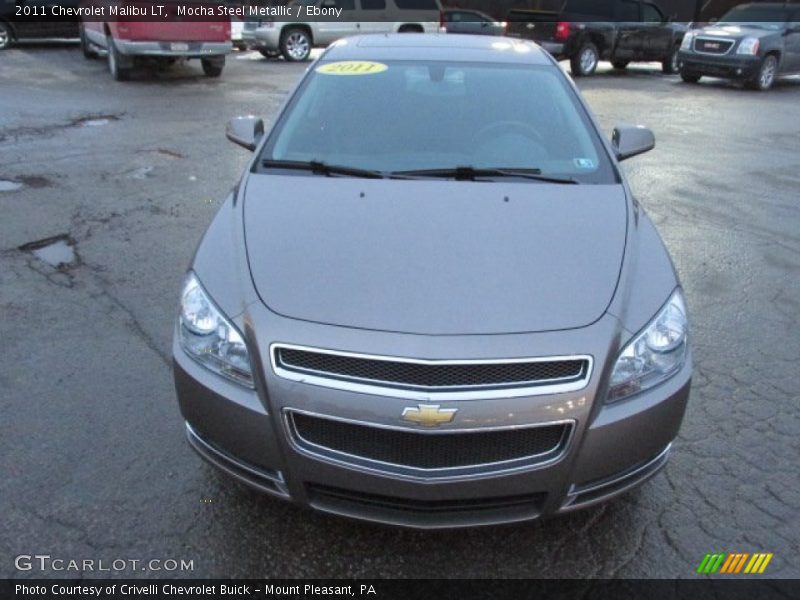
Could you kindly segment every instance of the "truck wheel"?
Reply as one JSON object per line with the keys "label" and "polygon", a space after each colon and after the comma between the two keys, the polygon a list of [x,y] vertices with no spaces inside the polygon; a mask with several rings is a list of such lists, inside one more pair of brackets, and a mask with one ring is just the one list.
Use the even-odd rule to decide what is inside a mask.
{"label": "truck wheel", "polygon": [[665,59],[662,63],[662,72],[665,74],[673,74],[677,73],[679,69],[678,62],[678,53],[679,47],[674,47],[670,56]]}
{"label": "truck wheel", "polygon": [[762,62],[760,67],[755,76],[751,79],[745,82],[746,87],[756,90],[765,91],[771,88],[776,78],[778,67],[778,61],[775,55],[771,54],[766,56]]}
{"label": "truck wheel", "polygon": [[616,60],[611,62],[614,69],[621,70],[625,70],[629,63],[629,61],[627,60]]}
{"label": "truck wheel", "polygon": [[13,41],[14,37],[13,32],[10,26],[4,22],[0,21],[0,50],[10,47]]}
{"label": "truck wheel", "polygon": [[680,76],[683,81],[687,83],[695,84],[700,81],[701,75],[689,71],[681,70]]}
{"label": "truck wheel", "polygon": [[275,59],[281,56],[281,50],[275,50],[263,48],[259,48],[258,50],[260,54],[264,57],[268,59]]}
{"label": "truck wheel", "polygon": [[571,70],[573,76],[587,76],[591,75],[595,72],[599,59],[599,52],[597,46],[591,42],[585,42],[580,47],[578,51],[570,60]]}
{"label": "truck wheel", "polygon": [[286,60],[292,62],[304,61],[308,59],[311,51],[312,43],[309,35],[306,30],[299,28],[290,28],[283,32],[280,41],[280,50]]}
{"label": "truck wheel", "polygon": [[222,73],[225,63],[225,57],[220,58],[206,59],[201,59],[202,68],[205,75],[209,77],[219,77]]}
{"label": "truck wheel", "polygon": [[93,50],[90,44],[86,35],[84,27],[82,23],[79,30],[80,36],[80,44],[82,52],[84,57],[88,59],[93,59],[97,57],[97,53]]}
{"label": "truck wheel", "polygon": [[106,38],[108,65],[112,78],[116,81],[125,81],[129,79],[130,70],[129,59],[120,54],[115,45],[112,36],[108,35]]}

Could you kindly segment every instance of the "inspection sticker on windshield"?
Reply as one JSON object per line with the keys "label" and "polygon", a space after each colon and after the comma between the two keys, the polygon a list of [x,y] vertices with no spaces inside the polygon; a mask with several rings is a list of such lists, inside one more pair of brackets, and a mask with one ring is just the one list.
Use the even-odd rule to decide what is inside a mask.
{"label": "inspection sticker on windshield", "polygon": [[365,61],[339,61],[322,65],[316,69],[317,72],[330,75],[368,75],[380,73],[387,70],[388,66],[382,63]]}
{"label": "inspection sticker on windshield", "polygon": [[575,158],[574,163],[577,168],[584,169],[591,169],[595,168],[595,163],[592,159],[588,158]]}

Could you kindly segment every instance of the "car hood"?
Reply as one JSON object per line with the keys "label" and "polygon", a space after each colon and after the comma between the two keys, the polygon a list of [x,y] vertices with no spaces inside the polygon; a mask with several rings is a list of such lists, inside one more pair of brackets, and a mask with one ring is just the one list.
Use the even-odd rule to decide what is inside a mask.
{"label": "car hood", "polygon": [[703,28],[698,31],[698,35],[704,35],[723,38],[728,38],[733,40],[737,40],[746,37],[762,38],[774,35],[781,32],[772,30],[768,30],[761,28],[748,27],[741,25],[730,24],[732,25],[720,25],[710,26]]}
{"label": "car hood", "polygon": [[524,182],[461,182],[434,180],[395,181],[332,177],[252,174],[247,182],[243,209],[247,257],[257,293],[270,310],[286,317],[346,327],[420,334],[487,334],[557,330],[587,326],[603,315],[617,287],[625,246],[627,205],[622,185],[558,185]]}

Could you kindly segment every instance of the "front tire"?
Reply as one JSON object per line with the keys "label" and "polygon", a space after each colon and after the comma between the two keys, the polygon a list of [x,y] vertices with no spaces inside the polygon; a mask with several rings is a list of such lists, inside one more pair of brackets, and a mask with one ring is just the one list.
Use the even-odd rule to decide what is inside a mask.
{"label": "front tire", "polygon": [[766,91],[771,88],[777,75],[778,67],[778,60],[775,55],[771,54],[766,56],[762,62],[756,75],[751,79],[745,82],[746,87],[760,91]]}
{"label": "front tire", "polygon": [[0,50],[4,50],[11,46],[14,40],[13,30],[11,28],[7,23],[0,21]]}
{"label": "front tire", "polygon": [[97,53],[93,49],[87,38],[83,24],[81,24],[79,32],[80,36],[80,45],[83,55],[87,59],[93,59],[97,57]]}
{"label": "front tire", "polygon": [[576,54],[570,60],[571,71],[573,76],[590,76],[595,72],[599,59],[599,52],[597,46],[591,42],[584,42],[581,46]]}
{"label": "front tire", "polygon": [[257,49],[261,55],[265,58],[270,59],[278,59],[281,55],[281,50],[275,50],[263,48]]}
{"label": "front tire", "polygon": [[109,34],[106,38],[108,65],[111,76],[116,81],[126,81],[129,79],[130,71],[127,58],[120,54],[115,45],[112,37]]}
{"label": "front tire", "polygon": [[299,28],[291,28],[283,32],[280,42],[280,49],[282,54],[287,61],[294,62],[307,61],[311,53],[312,41],[309,34],[306,30]]}
{"label": "front tire", "polygon": [[208,77],[219,77],[222,73],[225,63],[225,56],[220,59],[201,59],[201,63],[204,74]]}
{"label": "front tire", "polygon": [[698,83],[701,77],[701,75],[692,72],[686,71],[681,71],[680,76],[683,82],[687,83],[694,84]]}
{"label": "front tire", "polygon": [[669,75],[677,73],[679,70],[679,66],[678,55],[679,47],[674,47],[670,56],[665,59],[662,63],[662,72]]}

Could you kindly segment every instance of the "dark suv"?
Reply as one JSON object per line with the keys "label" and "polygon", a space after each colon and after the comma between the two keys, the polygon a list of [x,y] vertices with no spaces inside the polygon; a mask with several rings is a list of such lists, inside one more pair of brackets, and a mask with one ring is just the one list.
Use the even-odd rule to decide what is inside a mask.
{"label": "dark suv", "polygon": [[508,17],[508,36],[530,39],[538,43],[559,60],[569,59],[573,76],[592,75],[600,60],[610,60],[616,69],[623,69],[632,61],[661,61],[665,73],[677,72],[677,52],[686,29],[685,25],[671,22],[658,6],[651,2],[639,0],[611,0],[604,2],[593,0],[567,0],[560,11],[528,10],[510,10]]}
{"label": "dark suv", "polygon": [[742,81],[751,89],[768,90],[778,76],[800,73],[800,5],[759,3],[739,5],[730,11],[716,23],[699,30],[688,33],[684,38],[678,57],[681,77],[685,82],[696,83],[704,75],[728,78]]}

